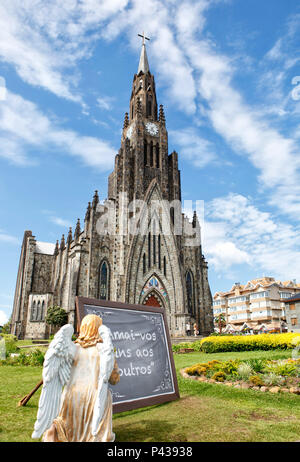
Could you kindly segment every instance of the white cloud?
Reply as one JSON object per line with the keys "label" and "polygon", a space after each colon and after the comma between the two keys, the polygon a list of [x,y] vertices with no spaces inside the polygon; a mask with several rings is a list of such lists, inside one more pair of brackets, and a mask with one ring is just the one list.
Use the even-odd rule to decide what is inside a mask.
{"label": "white cloud", "polygon": [[72,225],[72,223],[70,221],[63,219],[59,217],[53,216],[52,216],[49,218],[52,223],[53,221],[53,223],[63,227],[71,227]]}
{"label": "white cloud", "polygon": [[100,108],[108,111],[112,109],[112,104],[114,100],[114,98],[112,97],[107,97],[103,96],[105,97],[98,97],[96,101],[97,101],[97,104]]}
{"label": "white cloud", "polygon": [[169,136],[172,141],[180,146],[180,154],[184,156],[188,160],[195,166],[200,168],[204,167],[214,161],[216,158],[215,152],[213,144],[198,134],[195,128],[190,127],[185,129],[175,131],[173,130],[169,131]]}
{"label": "white cloud", "polygon": [[[84,57],[89,57],[91,53],[93,44],[99,35],[100,24],[108,18],[112,17],[126,6],[128,0],[87,0],[83,2],[79,0],[54,0],[47,2],[40,0],[13,0],[3,0],[0,4],[0,59],[14,66],[15,70],[24,81],[32,85],[39,86],[50,91],[60,97],[77,102],[82,102],[81,96],[74,89],[78,76],[74,66]],[[65,74],[70,71],[74,74]]]}
{"label": "white cloud", "polygon": [[66,130],[43,114],[35,104],[11,92],[7,92],[7,98],[4,104],[0,104],[0,135],[1,145],[0,156],[9,159],[12,163],[24,165],[32,163],[32,159],[27,155],[27,151],[30,147],[34,148],[51,149],[61,153],[77,157],[86,165],[102,170],[108,170],[113,166],[113,162],[115,151],[109,143],[97,138],[81,135],[71,130]]}
{"label": "white cloud", "polygon": [[20,242],[18,238],[5,232],[1,230],[0,231],[0,242],[1,242],[18,245],[20,244]]}
{"label": "white cloud", "polygon": [[0,310],[0,326],[2,326],[7,323],[9,319],[8,318],[7,314],[4,311]]}
{"label": "white cloud", "polygon": [[297,278],[300,272],[300,230],[285,222],[281,221],[269,213],[259,210],[253,203],[251,199],[238,194],[229,194],[228,196],[214,199],[206,206],[206,218],[203,233],[203,241],[204,253],[217,272],[224,274],[236,264],[246,264],[262,273],[267,272],[273,276],[287,280]]}
{"label": "white cloud", "polygon": [[[259,171],[259,179],[264,188],[273,189],[273,195],[269,200],[286,213],[293,213],[299,216],[300,206],[298,198],[298,191],[300,179],[300,159],[298,154],[299,148],[294,138],[284,136],[277,129],[273,127],[269,119],[259,112],[258,108],[252,107],[245,103],[241,94],[234,88],[233,81],[235,70],[229,58],[216,52],[211,42],[207,40],[197,40],[195,18],[187,15],[184,24],[181,19],[182,11],[186,12],[191,4],[190,2],[183,2],[177,12],[176,25],[180,45],[188,57],[189,61],[195,72],[199,97],[205,100],[208,107],[206,113],[211,122],[214,129],[238,154],[246,156],[249,160]],[[287,209],[285,200],[278,201],[278,191],[282,195],[288,188],[295,193],[289,194],[292,202],[292,209]],[[203,16],[199,19],[203,22]],[[277,198],[274,202],[274,194]]]}

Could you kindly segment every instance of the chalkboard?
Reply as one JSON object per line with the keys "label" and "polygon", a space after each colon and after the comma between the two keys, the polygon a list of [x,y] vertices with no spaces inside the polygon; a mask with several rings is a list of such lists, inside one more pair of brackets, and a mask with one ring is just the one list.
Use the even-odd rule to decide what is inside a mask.
{"label": "chalkboard", "polygon": [[116,357],[120,372],[120,382],[110,387],[113,399],[113,413],[120,412],[169,401],[179,398],[179,394],[177,380],[166,317],[163,309],[158,307],[152,307],[141,305],[129,305],[129,304],[77,297],[76,301],[77,313],[77,331],[84,316],[88,314],[95,314],[101,317],[104,325],[108,326],[111,330],[113,338],[113,343],[116,350]]}

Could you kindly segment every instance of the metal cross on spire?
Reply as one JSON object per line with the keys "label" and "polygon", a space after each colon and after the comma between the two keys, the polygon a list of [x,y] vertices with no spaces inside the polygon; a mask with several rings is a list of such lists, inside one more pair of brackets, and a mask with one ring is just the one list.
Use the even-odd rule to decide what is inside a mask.
{"label": "metal cross on spire", "polygon": [[145,45],[145,39],[148,40],[150,40],[150,38],[146,37],[144,32],[143,30],[143,34],[138,34],[139,37],[143,38],[143,45]]}

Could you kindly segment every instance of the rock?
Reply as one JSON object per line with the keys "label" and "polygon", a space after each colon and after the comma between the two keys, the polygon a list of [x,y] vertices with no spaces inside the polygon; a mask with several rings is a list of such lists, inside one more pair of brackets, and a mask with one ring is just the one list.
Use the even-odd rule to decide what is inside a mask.
{"label": "rock", "polygon": [[294,387],[292,387],[289,389],[290,393],[299,394],[299,392],[300,392],[298,388]]}
{"label": "rock", "polygon": [[204,376],[200,376],[196,379],[199,381],[206,381],[206,378]]}
{"label": "rock", "polygon": [[268,390],[272,393],[278,393],[280,391],[280,387],[276,386],[272,387]]}
{"label": "rock", "polygon": [[253,386],[252,389],[255,390],[260,390],[260,387],[256,386]]}
{"label": "rock", "polygon": [[243,383],[241,386],[242,389],[249,389],[250,387],[250,385],[246,383]]}
{"label": "rock", "polygon": [[281,387],[281,392],[287,393],[285,392],[290,392],[289,388],[287,388],[283,387],[282,389]]}
{"label": "rock", "polygon": [[234,385],[230,382],[226,382],[225,385],[228,386],[232,386]]}
{"label": "rock", "polygon": [[261,388],[260,386],[260,391],[264,392],[268,391],[268,388],[266,386],[262,386]]}
{"label": "rock", "polygon": [[235,386],[234,384],[234,388],[241,388],[241,385],[240,384],[236,384]]}

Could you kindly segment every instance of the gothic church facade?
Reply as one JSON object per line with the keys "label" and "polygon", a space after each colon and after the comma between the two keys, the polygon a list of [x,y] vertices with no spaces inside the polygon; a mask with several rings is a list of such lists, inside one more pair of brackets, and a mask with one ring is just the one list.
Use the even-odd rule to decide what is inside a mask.
{"label": "gothic church facade", "polygon": [[213,330],[212,300],[207,273],[207,264],[202,253],[200,227],[196,212],[191,222],[182,212],[180,174],[178,167],[178,155],[175,151],[168,155],[168,136],[163,106],[157,106],[154,76],[150,73],[146,49],[143,42],[138,70],[134,77],[129,112],[125,116],[120,149],[115,158],[115,167],[108,180],[108,198],[101,203],[97,191],[87,209],[82,230],[79,219],[73,235],[71,227],[68,234],[54,244],[37,241],[30,231],[25,231],[22,246],[16,286],[12,319],[12,333],[21,338],[47,338],[50,329],[44,321],[48,306],[59,305],[68,312],[68,322],[76,324],[75,297],[79,296],[155,306],[161,306],[165,310],[171,335],[176,338],[185,335],[187,322],[197,323],[201,335],[206,335]]}

